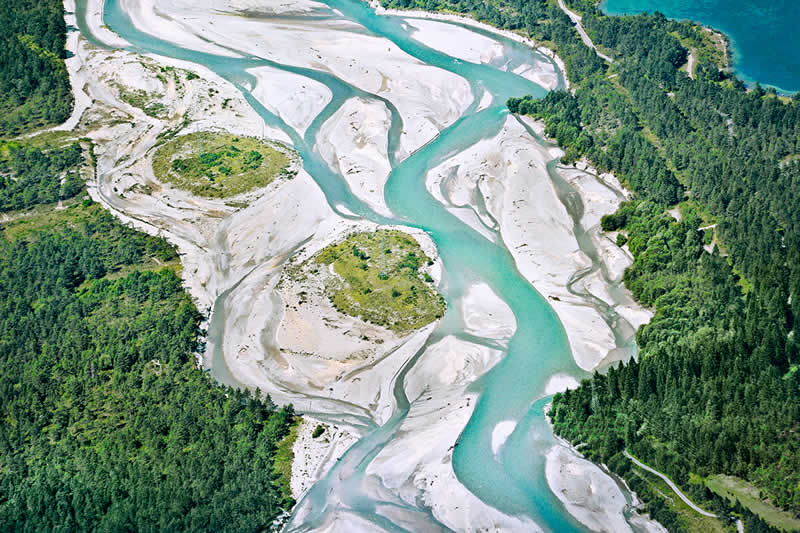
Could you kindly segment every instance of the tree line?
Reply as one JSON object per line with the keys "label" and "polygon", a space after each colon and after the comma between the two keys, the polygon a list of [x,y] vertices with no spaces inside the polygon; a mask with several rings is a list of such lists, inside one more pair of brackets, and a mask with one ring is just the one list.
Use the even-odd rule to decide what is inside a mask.
{"label": "tree line", "polygon": [[12,221],[0,235],[0,420],[0,526],[5,531],[160,531],[191,530],[216,531],[263,531],[293,502],[275,465],[277,445],[286,437],[296,416],[291,406],[278,409],[267,397],[221,386],[196,367],[201,317],[173,269],[153,270],[153,256],[163,262],[176,261],[175,250],[163,239],[151,237],[123,226],[99,206],[87,200],[66,209],[27,217],[28,222],[44,219],[38,230],[18,232]]}

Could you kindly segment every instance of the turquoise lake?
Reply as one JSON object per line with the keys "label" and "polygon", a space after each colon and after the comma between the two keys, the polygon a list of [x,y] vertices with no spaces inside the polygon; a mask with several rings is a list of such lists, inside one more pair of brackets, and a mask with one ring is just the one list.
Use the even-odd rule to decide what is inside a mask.
{"label": "turquoise lake", "polygon": [[772,86],[782,92],[795,92],[800,90],[800,34],[796,27],[800,20],[800,2],[789,0],[755,0],[745,1],[705,0],[605,0],[600,6],[607,14],[629,14],[658,11],[670,18],[693,20],[726,33],[731,42],[733,63],[736,74],[748,84],[758,81],[762,86]]}

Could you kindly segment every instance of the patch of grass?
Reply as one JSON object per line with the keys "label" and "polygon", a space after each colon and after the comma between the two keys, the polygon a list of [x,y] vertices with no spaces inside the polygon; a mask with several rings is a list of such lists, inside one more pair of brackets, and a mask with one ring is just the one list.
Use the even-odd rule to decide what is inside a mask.
{"label": "patch of grass", "polygon": [[132,106],[141,109],[147,115],[156,118],[167,118],[167,109],[165,105],[158,101],[159,96],[139,89],[133,89],[125,87],[120,84],[116,84],[120,99]]}
{"label": "patch of grass", "polygon": [[678,497],[675,493],[661,478],[634,466],[633,469],[636,475],[646,481],[655,494],[662,499],[664,503],[669,509],[677,514],[687,531],[699,531],[711,533],[726,533],[728,530],[720,519],[705,516],[700,514],[690,507]]}
{"label": "patch of grass", "polygon": [[376,232],[365,232],[352,235],[340,243],[328,246],[311,259],[318,264],[333,265],[333,270],[339,277],[331,278],[326,285],[326,293],[338,311],[387,328],[398,333],[403,333],[420,328],[441,317],[445,309],[444,299],[430,286],[420,269],[424,264],[432,264],[432,260],[424,253],[418,243],[408,234],[395,230],[380,230]]}
{"label": "patch of grass", "polygon": [[785,531],[800,531],[800,520],[788,512],[775,507],[769,499],[763,496],[759,489],[746,481],[736,477],[719,474],[705,478],[705,484],[709,490],[720,496],[724,497],[733,503],[737,499],[746,508],[772,526]]}
{"label": "patch of grass", "polygon": [[39,205],[23,211],[5,213],[11,220],[0,224],[0,233],[8,240],[13,240],[47,230],[52,230],[66,226],[73,227],[78,227],[83,223],[88,222],[94,212],[103,209],[97,204],[86,202],[86,207],[82,200],[73,199],[64,202],[64,210],[55,210],[55,204],[49,204]]}
{"label": "patch of grass", "polygon": [[273,472],[277,475],[277,479],[272,483],[280,489],[284,502],[290,502],[292,506],[294,502],[292,495],[290,486],[292,466],[294,459],[293,446],[297,438],[297,434],[302,417],[295,417],[291,424],[289,432],[277,445],[273,466]]}
{"label": "patch of grass", "polygon": [[23,145],[44,150],[56,148],[62,148],[70,144],[76,140],[76,133],[69,131],[45,131],[25,138],[24,141],[15,140],[5,141],[0,141],[0,157],[6,158],[8,151],[11,147]]}
{"label": "patch of grass", "polygon": [[267,185],[279,176],[289,173],[290,157],[287,149],[274,144],[269,144],[252,138],[240,137],[231,134],[207,132],[196,132],[170,140],[158,149],[153,158],[153,170],[158,179],[199,196],[214,198],[224,198],[238,195]]}

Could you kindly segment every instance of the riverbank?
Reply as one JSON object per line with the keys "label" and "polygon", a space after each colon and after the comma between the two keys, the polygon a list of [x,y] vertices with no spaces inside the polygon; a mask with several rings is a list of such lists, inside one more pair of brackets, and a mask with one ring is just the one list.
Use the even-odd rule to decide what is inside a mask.
{"label": "riverbank", "polygon": [[[512,31],[500,29],[485,23],[480,22],[472,18],[455,14],[434,12],[419,10],[410,10],[388,9],[381,6],[379,0],[369,0],[370,5],[378,15],[388,15],[414,19],[415,18],[450,22],[483,30],[526,45],[553,60],[562,74],[566,89],[569,89],[569,81],[566,76],[566,67],[561,58],[551,49],[541,45],[530,39]],[[464,42],[458,42],[458,48],[464,48]],[[545,87],[551,89],[556,87],[548,87],[545,81]]]}
{"label": "riverbank", "polygon": [[[798,63],[794,51],[800,43],[793,26],[800,16],[800,8],[795,2],[775,5],[765,2],[725,2],[718,0],[700,3],[688,3],[675,1],[625,0],[606,0],[599,5],[604,13],[617,15],[659,11],[668,18],[675,20],[689,20],[713,34],[712,38],[718,46],[723,47],[728,70],[752,87],[758,81],[763,88],[773,87],[779,94],[790,95],[799,90]],[[783,35],[783,39],[775,41],[762,39],[763,34]]]}
{"label": "riverbank", "polygon": [[624,520],[624,512],[633,505],[627,501],[621,488],[612,477],[598,466],[574,451],[568,443],[561,442],[548,452],[546,461],[546,473],[549,486],[574,517],[593,531],[606,531],[610,533],[630,533],[634,531],[630,525],[635,525],[638,530],[654,533],[666,533],[666,528],[642,515],[638,520]]}

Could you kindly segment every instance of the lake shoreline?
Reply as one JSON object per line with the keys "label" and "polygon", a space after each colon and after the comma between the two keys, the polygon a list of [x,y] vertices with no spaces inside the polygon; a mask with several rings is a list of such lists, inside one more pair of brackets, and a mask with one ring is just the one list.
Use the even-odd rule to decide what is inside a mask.
{"label": "lake shoreline", "polygon": [[[749,74],[742,69],[741,65],[744,55],[741,43],[737,43],[736,34],[737,30],[730,28],[726,31],[720,27],[721,22],[710,22],[703,20],[703,12],[696,17],[684,13],[674,16],[669,15],[664,11],[670,11],[669,6],[658,6],[654,8],[650,6],[629,9],[624,8],[609,10],[609,0],[604,0],[597,5],[603,13],[610,16],[636,15],[642,13],[651,13],[657,9],[671,20],[690,22],[721,38],[725,48],[724,52],[727,63],[725,71],[734,75],[743,81],[750,90],[757,83],[764,89],[773,88],[779,96],[791,96],[800,91],[800,81],[794,81],[798,88],[792,89],[785,89],[778,83],[772,83],[766,79],[759,79],[754,75]],[[751,25],[748,31],[758,34],[763,33],[763,28]],[[738,32],[743,32],[744,28],[739,28]],[[769,59],[774,62],[774,57]],[[731,8],[735,12],[735,7]]]}

